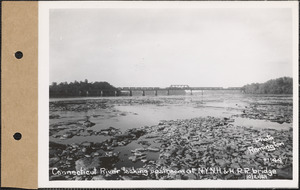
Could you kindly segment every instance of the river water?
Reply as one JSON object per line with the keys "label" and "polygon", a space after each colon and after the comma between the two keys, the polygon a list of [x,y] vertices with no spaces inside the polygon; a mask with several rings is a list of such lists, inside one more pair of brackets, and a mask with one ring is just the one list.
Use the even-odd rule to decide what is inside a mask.
{"label": "river water", "polygon": [[[121,97],[107,97],[93,98],[95,97],[50,99],[50,102],[63,101],[71,101],[85,100],[89,101],[98,100],[110,100],[114,105],[114,109],[98,109],[79,112],[75,111],[57,111],[54,113],[60,115],[60,119],[51,119],[49,124],[54,124],[60,122],[82,120],[89,116],[91,122],[95,123],[95,126],[91,127],[90,130],[99,131],[106,128],[113,127],[119,129],[123,132],[128,129],[146,126],[157,125],[159,121],[164,120],[191,119],[190,118],[211,116],[216,117],[229,117],[234,115],[241,114],[243,110],[252,104],[275,105],[283,106],[288,110],[292,109],[292,95],[247,95],[240,93],[230,93],[217,91],[205,92],[203,96],[201,91],[192,93],[194,95],[174,96],[143,96]],[[270,121],[236,117],[234,124],[237,125],[258,128],[289,129],[293,125],[290,123],[280,123]],[[86,141],[97,142],[100,140],[106,140],[106,136],[101,139],[97,136],[74,136],[73,138],[61,140],[50,137],[50,140],[65,144],[78,143]],[[147,103],[153,101],[159,101],[159,104]],[[289,114],[293,113],[290,111]]]}
{"label": "river water", "polygon": [[[275,122],[265,119],[253,119],[245,117],[237,117],[245,110],[254,105],[260,105],[267,113],[270,112],[271,117],[278,115],[292,115],[293,100],[291,95],[248,95],[240,93],[230,93],[223,91],[199,92],[194,91],[193,95],[163,96],[143,96],[121,97],[97,97],[72,98],[50,99],[50,103],[59,102],[67,102],[70,104],[80,101],[86,101],[93,104],[93,101],[102,101],[111,104],[107,108],[99,109],[88,109],[85,111],[54,111],[50,109],[50,114],[58,114],[60,117],[56,119],[50,119],[50,126],[61,123],[66,123],[74,121],[82,121],[88,116],[90,121],[96,124],[88,130],[97,131],[113,127],[123,132],[129,129],[142,127],[156,125],[163,120],[192,119],[191,118],[212,116],[213,117],[225,117],[234,119],[233,125],[257,128],[269,128],[279,130],[287,130],[292,127],[292,122],[285,122],[281,123]],[[62,144],[70,144],[74,143],[79,144],[85,142],[102,142],[112,137],[103,135],[91,135],[87,133],[82,133],[71,138],[61,139],[50,135],[50,141]],[[119,152],[121,160],[115,165],[118,167],[140,167],[144,164],[141,162],[134,163],[127,159],[130,154],[130,150],[141,147],[136,141],[132,141],[128,145],[114,148],[114,152]],[[157,160],[159,153],[147,154],[147,160]],[[58,136],[66,133],[69,129],[58,131]],[[155,142],[151,141],[152,146],[155,146]]]}

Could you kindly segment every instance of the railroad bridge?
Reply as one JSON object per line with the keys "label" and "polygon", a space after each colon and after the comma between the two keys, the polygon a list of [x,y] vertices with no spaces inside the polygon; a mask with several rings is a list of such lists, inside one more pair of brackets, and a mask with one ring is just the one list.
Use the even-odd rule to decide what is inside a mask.
{"label": "railroad bridge", "polygon": [[188,85],[170,85],[170,86],[165,88],[155,87],[121,87],[117,89],[120,91],[125,91],[129,92],[129,95],[132,96],[134,90],[135,91],[141,91],[143,96],[145,96],[146,92],[149,91],[153,91],[156,97],[158,94],[158,92],[163,91],[167,92],[166,93],[166,95],[170,95],[170,92],[173,91],[180,91],[185,90],[183,91],[189,90],[191,93],[192,96],[194,90],[195,91],[202,91],[202,95],[204,90],[241,90],[241,87],[231,87],[227,88],[219,87],[191,87]]}
{"label": "railroad bridge", "polygon": [[163,95],[171,95],[178,94],[182,95],[186,94],[186,91],[190,91],[190,95],[193,95],[193,91],[202,91],[202,95],[204,90],[240,90],[241,92],[242,88],[240,87],[231,87],[227,88],[219,87],[191,87],[188,85],[169,85],[171,86],[165,88],[155,87],[121,87],[114,89],[93,90],[91,91],[79,91],[79,96],[121,96],[127,93],[129,96],[133,96],[133,94],[139,92],[140,95],[144,96],[148,94],[151,94],[156,96]]}

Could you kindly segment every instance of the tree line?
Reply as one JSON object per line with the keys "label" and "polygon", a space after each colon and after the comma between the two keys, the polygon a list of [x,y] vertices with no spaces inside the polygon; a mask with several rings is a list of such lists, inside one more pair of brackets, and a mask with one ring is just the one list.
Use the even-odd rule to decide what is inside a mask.
{"label": "tree line", "polygon": [[70,97],[91,96],[113,96],[119,94],[120,92],[118,89],[111,85],[107,82],[93,82],[89,83],[87,79],[84,81],[79,81],[81,82],[76,81],[68,83],[69,82],[62,82],[58,84],[54,81],[49,87],[49,92],[50,98],[59,97]]}
{"label": "tree line", "polygon": [[[79,97],[84,96],[82,97],[91,96],[118,96],[122,93],[118,89],[107,82],[93,82],[89,83],[87,79],[84,81],[79,81],[81,82],[76,81],[68,83],[69,82],[62,82],[58,84],[54,81],[49,87],[49,92],[50,98],[63,97]],[[254,83],[245,85],[241,88],[245,93],[252,94],[293,94],[293,79],[290,77],[280,77],[282,78],[274,79],[270,80],[264,83]]]}
{"label": "tree line", "polygon": [[268,81],[264,83],[256,83],[248,84],[242,87],[242,89],[245,93],[254,94],[292,94],[293,92],[293,79],[290,77],[280,77],[282,78],[273,79]]}

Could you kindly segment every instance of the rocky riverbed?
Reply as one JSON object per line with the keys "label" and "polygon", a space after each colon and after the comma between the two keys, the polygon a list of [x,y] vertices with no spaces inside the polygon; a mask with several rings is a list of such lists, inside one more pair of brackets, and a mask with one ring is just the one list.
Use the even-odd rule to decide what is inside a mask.
{"label": "rocky riverbed", "polygon": [[286,103],[275,103],[271,104],[257,103],[253,103],[248,106],[246,106],[243,112],[243,113],[236,115],[240,117],[253,119],[268,120],[274,122],[281,123],[279,124],[286,123],[292,123],[293,117],[292,111],[293,109],[292,104]]}
{"label": "rocky riverbed", "polygon": [[[209,116],[186,119],[162,120],[153,125],[130,128],[125,130],[120,128],[108,126],[100,129],[96,128],[97,124],[90,118],[100,118],[104,117],[113,118],[126,117],[127,113],[134,115],[138,113],[128,113],[116,109],[116,105],[137,105],[151,104],[159,106],[184,104],[202,105],[197,101],[183,100],[179,97],[173,100],[143,99],[130,99],[122,100],[118,99],[108,100],[70,101],[50,102],[50,113],[49,174],[50,180],[141,180],[145,179],[156,180],[180,179],[184,180],[231,179],[292,179],[293,149],[293,128],[277,129],[248,127],[236,125],[234,121],[238,117],[265,120],[280,123],[292,123],[292,112],[290,108],[281,104],[256,104],[252,102],[242,106],[237,104],[237,108],[232,108],[239,113],[224,117],[213,117]],[[71,111],[76,116],[65,119],[62,113]],[[85,139],[80,141],[67,141],[77,138]],[[100,110],[101,114],[95,114],[94,110]],[[79,117],[75,113],[86,116]]]}
{"label": "rocky riverbed", "polygon": [[[263,129],[259,130],[251,128],[233,126],[230,122],[230,118],[216,118],[210,117],[206,118],[196,118],[187,120],[163,121],[154,126],[128,130],[123,134],[114,129],[103,130],[112,137],[101,143],[96,143],[86,142],[79,144],[64,145],[50,142],[50,180],[61,179],[61,180],[110,179],[246,179],[246,173],[229,173],[229,169],[246,169],[263,170],[267,168],[275,171],[272,176],[267,176],[272,179],[291,178],[292,158],[292,130],[285,131],[281,131],[269,129]],[[133,141],[138,141],[140,147],[132,150],[128,154],[128,159],[134,162],[142,162],[143,166],[136,168],[116,168],[116,164],[121,161],[119,157],[120,152],[113,150],[117,147],[125,146]],[[62,175],[56,175],[57,173],[53,172],[53,168],[58,168],[63,171],[68,171],[93,170],[95,167],[98,171],[94,176]],[[100,173],[101,168],[109,171],[114,170],[123,169],[118,174]],[[159,153],[157,159],[147,159],[147,154],[152,154],[154,151]],[[215,173],[207,172],[199,173],[199,169],[219,170]],[[176,171],[188,171],[190,170],[198,170],[194,173],[176,173]],[[137,171],[147,171],[148,175],[142,175]],[[268,149],[259,149],[268,145],[273,145]],[[165,171],[160,173],[151,173],[151,171]],[[257,152],[250,152],[256,148]],[[264,141],[259,139],[272,139]],[[126,173],[126,171],[132,171],[132,173]],[[168,173],[164,172],[172,171]]]}

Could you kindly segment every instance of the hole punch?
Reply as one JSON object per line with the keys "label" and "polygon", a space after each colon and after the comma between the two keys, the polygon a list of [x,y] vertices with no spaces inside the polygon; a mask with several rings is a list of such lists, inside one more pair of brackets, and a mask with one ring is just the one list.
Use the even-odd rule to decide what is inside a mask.
{"label": "hole punch", "polygon": [[22,138],[22,134],[18,132],[13,135],[13,136],[15,140],[20,140]]}
{"label": "hole punch", "polygon": [[15,56],[17,59],[21,59],[23,57],[23,53],[21,51],[17,51],[15,54]]}

